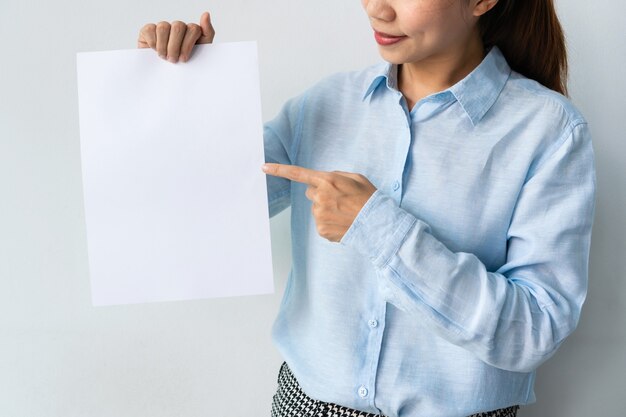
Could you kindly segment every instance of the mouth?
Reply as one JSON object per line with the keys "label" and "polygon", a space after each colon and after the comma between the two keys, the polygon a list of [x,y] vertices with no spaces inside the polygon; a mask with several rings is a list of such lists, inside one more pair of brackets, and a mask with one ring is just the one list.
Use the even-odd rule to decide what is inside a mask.
{"label": "mouth", "polygon": [[382,46],[386,46],[390,45],[395,44],[407,38],[407,36],[399,36],[387,34],[388,33],[379,32],[375,30],[374,32],[374,36],[377,43]]}

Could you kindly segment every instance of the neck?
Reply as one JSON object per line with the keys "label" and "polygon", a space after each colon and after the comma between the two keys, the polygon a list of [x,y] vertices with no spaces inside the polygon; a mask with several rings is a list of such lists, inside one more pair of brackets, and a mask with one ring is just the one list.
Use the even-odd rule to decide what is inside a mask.
{"label": "neck", "polygon": [[416,62],[404,63],[398,67],[398,86],[407,102],[410,111],[416,102],[429,95],[445,90],[464,78],[481,63],[485,55],[481,37],[477,34],[467,43],[459,46],[453,50]]}

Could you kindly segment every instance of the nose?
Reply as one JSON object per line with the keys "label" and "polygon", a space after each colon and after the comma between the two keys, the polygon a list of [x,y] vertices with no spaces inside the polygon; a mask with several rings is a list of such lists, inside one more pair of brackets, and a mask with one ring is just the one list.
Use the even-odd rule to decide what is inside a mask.
{"label": "nose", "polygon": [[395,16],[395,11],[390,5],[388,0],[362,0],[363,7],[370,18],[375,20],[379,20],[387,22],[394,20]]}

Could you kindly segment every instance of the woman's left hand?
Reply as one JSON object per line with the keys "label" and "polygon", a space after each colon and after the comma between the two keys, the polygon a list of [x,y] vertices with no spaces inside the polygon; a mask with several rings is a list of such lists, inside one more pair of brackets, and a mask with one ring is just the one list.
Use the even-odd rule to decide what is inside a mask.
{"label": "woman's left hand", "polygon": [[364,205],[377,189],[364,175],[338,171],[329,172],[318,171],[291,165],[267,163],[262,167],[265,173],[274,176],[281,177],[308,185],[305,196],[312,201],[312,213],[316,222],[318,233],[323,237],[333,242],[339,242],[345,234]]}

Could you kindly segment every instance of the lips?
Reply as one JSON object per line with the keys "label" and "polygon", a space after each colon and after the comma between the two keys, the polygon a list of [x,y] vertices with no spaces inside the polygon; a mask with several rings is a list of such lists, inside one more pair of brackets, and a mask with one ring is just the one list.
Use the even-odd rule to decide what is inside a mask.
{"label": "lips", "polygon": [[401,41],[407,37],[405,36],[398,36],[387,34],[382,32],[374,31],[374,34],[376,42],[380,45],[385,46],[392,45]]}

